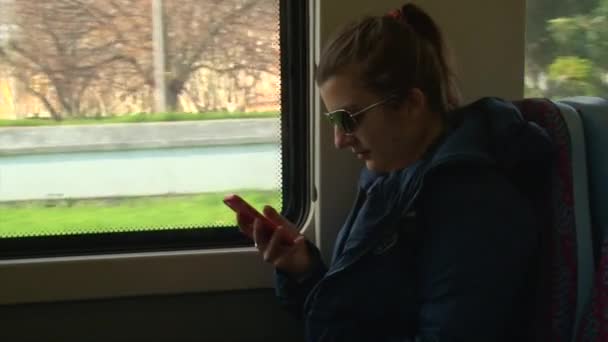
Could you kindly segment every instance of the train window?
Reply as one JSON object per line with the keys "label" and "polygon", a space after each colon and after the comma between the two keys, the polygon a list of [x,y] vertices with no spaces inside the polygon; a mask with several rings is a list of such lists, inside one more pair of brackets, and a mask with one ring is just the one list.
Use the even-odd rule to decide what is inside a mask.
{"label": "train window", "polygon": [[607,97],[608,91],[608,1],[602,0],[527,0],[527,31],[525,82],[525,97],[539,96],[553,98],[582,95]]}
{"label": "train window", "polygon": [[233,213],[221,202],[225,194],[237,193],[258,207],[271,203],[294,222],[300,222],[307,212],[308,176],[305,171],[308,158],[306,1],[272,0],[53,0],[0,0],[0,67],[0,254],[1,258],[195,248],[241,246],[249,243],[237,230]]}

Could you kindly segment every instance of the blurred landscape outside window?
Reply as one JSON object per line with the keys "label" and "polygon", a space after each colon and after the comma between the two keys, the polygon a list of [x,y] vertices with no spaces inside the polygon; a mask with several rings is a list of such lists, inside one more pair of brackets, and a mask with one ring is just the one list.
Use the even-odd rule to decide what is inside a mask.
{"label": "blurred landscape outside window", "polygon": [[0,113],[0,238],[31,236],[207,227],[234,224],[234,215],[220,202],[225,193],[238,191],[257,205],[269,203],[281,209],[280,92],[279,0],[52,0],[0,0]]}
{"label": "blurred landscape outside window", "polygon": [[525,84],[525,97],[545,97],[557,99],[572,96],[591,96],[608,97],[608,0],[527,0],[526,59]]}

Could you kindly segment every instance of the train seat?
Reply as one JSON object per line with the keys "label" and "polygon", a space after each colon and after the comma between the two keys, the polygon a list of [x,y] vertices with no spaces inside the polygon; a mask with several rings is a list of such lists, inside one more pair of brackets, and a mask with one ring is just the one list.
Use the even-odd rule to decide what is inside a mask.
{"label": "train seat", "polygon": [[590,293],[593,264],[591,246],[591,234],[586,177],[585,140],[582,121],[574,109],[568,105],[544,99],[525,99],[514,102],[526,120],[533,122],[544,128],[552,139],[556,148],[554,162],[550,169],[546,186],[535,201],[541,217],[543,239],[542,254],[539,267],[540,275],[538,291],[536,296],[538,309],[533,324],[537,341],[571,341],[578,318],[585,307],[581,299]]}
{"label": "train seat", "polygon": [[585,140],[587,149],[586,160],[587,158],[590,209],[593,238],[594,259],[596,268],[591,296],[586,299],[586,309],[580,325],[577,330],[576,341],[608,341],[608,335],[608,202],[608,155],[606,151],[608,144],[608,100],[591,97],[575,97],[565,99],[560,102],[571,106],[577,110],[582,120],[585,133]]}

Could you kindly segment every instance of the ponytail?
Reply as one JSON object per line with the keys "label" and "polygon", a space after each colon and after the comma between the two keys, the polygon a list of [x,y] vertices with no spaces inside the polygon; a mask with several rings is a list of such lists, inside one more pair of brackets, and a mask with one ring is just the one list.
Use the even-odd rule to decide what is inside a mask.
{"label": "ponytail", "polygon": [[449,61],[450,61],[441,31],[431,17],[419,7],[411,3],[407,3],[399,9],[391,11],[386,15],[403,23],[408,26],[422,39],[429,43],[432,47],[436,55],[436,61],[438,69],[443,86],[441,90],[441,95],[444,109],[447,111],[452,110],[458,107],[460,103],[460,96],[453,71]]}

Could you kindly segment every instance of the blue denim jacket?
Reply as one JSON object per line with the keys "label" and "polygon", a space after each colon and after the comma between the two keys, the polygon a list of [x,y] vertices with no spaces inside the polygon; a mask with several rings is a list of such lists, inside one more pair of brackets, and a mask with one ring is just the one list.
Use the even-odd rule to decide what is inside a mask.
{"label": "blue denim jacket", "polygon": [[350,214],[338,235],[330,267],[326,268],[316,247],[308,244],[316,263],[307,278],[299,283],[280,271],[276,271],[276,293],[283,305],[305,321],[306,341],[521,341],[526,339],[525,325],[531,306],[530,293],[539,238],[539,232],[526,192],[531,178],[550,163],[552,144],[542,129],[524,121],[514,105],[495,98],[484,98],[452,114],[462,118],[459,124],[421,160],[405,169],[385,174],[377,174],[364,169],[361,174],[357,198]]}

